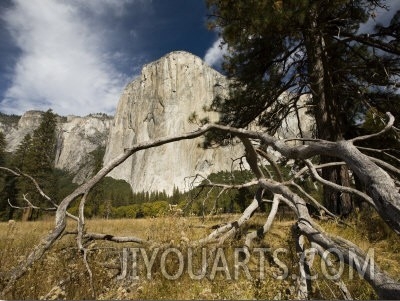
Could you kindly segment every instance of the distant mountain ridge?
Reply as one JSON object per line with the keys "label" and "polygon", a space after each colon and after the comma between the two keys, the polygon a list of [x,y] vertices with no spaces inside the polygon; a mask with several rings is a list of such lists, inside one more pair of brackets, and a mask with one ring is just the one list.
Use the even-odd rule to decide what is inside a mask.
{"label": "distant mountain ridge", "polygon": [[[192,131],[198,128],[197,124],[189,121],[190,116],[195,113],[199,120],[206,117],[212,122],[218,121],[218,113],[204,110],[216,96],[225,97],[228,93],[229,82],[227,78],[203,62],[199,57],[185,51],[175,51],[164,56],[158,60],[144,66],[140,76],[127,85],[120,98],[114,117],[103,114],[93,114],[83,117],[72,116],[58,117],[57,130],[57,150],[55,167],[65,170],[74,175],[74,182],[81,183],[92,175],[94,167],[89,153],[99,148],[105,148],[103,163],[106,164],[123,151],[137,143],[166,136],[170,136]],[[108,174],[115,179],[123,179],[131,185],[133,192],[150,191],[164,191],[171,195],[175,187],[182,191],[190,189],[190,177],[199,174],[205,177],[211,173],[223,170],[231,170],[233,160],[243,156],[243,148],[239,146],[203,150],[197,146],[204,138],[197,138],[138,152]],[[14,151],[27,133],[31,133],[39,125],[42,111],[28,111],[19,118],[15,116],[0,115],[0,131],[5,133],[7,144],[7,151]],[[298,135],[297,120],[290,116],[285,121],[285,126],[277,132],[277,136],[282,137],[294,136]],[[303,133],[311,133],[313,122],[302,108],[299,113],[302,119]]]}
{"label": "distant mountain ridge", "polygon": [[[72,115],[65,117],[57,116],[57,124],[56,133],[57,139],[56,158],[54,163],[56,168],[63,169],[74,175],[74,182],[81,183],[86,179],[92,175],[94,166],[93,166],[89,153],[95,150],[99,147],[105,148],[109,132],[110,125],[113,117],[105,114],[91,114],[84,117],[72,116]],[[14,152],[25,136],[32,133],[39,125],[44,112],[35,110],[25,112],[22,116],[0,115],[0,129],[5,135],[7,152]]]}

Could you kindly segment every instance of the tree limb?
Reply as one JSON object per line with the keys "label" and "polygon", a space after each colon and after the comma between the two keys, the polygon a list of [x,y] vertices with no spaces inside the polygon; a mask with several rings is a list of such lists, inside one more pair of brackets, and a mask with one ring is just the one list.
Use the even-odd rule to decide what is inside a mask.
{"label": "tree limb", "polygon": [[304,161],[310,170],[314,178],[318,181],[325,185],[333,188],[339,191],[344,192],[355,194],[367,202],[376,209],[376,207],[374,203],[372,198],[356,189],[339,185],[324,179],[318,174],[315,168],[310,160],[306,160]]}
{"label": "tree limb", "polygon": [[261,228],[256,231],[250,232],[250,233],[246,235],[245,242],[245,246],[248,250],[252,248],[252,241],[257,238],[262,239],[269,230],[275,218],[278,208],[281,196],[277,194],[274,196],[271,209],[267,219],[265,223]]}
{"label": "tree limb", "polygon": [[369,135],[359,136],[349,140],[348,141],[352,143],[368,139],[379,136],[385,133],[391,129],[393,127],[394,123],[394,117],[390,112],[386,112],[386,116],[387,115],[389,119],[385,127],[380,131],[376,133],[370,134]]}
{"label": "tree limb", "polygon": [[[252,161],[251,168],[258,178],[259,188],[252,202],[246,209],[238,220],[217,229],[198,243],[205,243],[214,242],[221,243],[236,232],[238,228],[248,220],[259,206],[262,201],[263,190],[267,189],[273,193],[282,195],[283,200],[288,200],[296,210],[298,217],[297,226],[301,234],[306,236],[310,242],[315,242],[324,248],[337,247],[342,253],[346,252],[351,245],[334,240],[327,236],[311,218],[304,200],[282,183],[264,178],[257,165],[253,164],[257,162],[257,155],[249,139],[259,140],[263,145],[270,146],[287,158],[307,160],[314,156],[326,155],[341,159],[350,167],[367,189],[366,195],[375,206],[378,213],[396,232],[400,234],[400,195],[393,179],[367,156],[363,154],[354,146],[353,142],[380,135],[389,129],[393,121],[389,114],[389,121],[385,129],[374,135],[363,136],[349,141],[339,141],[335,142],[323,141],[308,141],[308,144],[293,146],[288,145],[285,140],[280,140],[265,133],[212,124],[208,124],[195,131],[176,136],[162,138],[137,144],[127,149],[101,169],[96,175],[80,186],[61,201],[56,210],[55,225],[51,233],[44,237],[39,244],[34,247],[28,257],[7,273],[5,280],[6,284],[1,293],[4,297],[16,282],[54,243],[64,232],[66,225],[67,208],[77,197],[87,194],[91,188],[113,169],[122,163],[130,156],[138,151],[159,146],[177,141],[196,138],[212,130],[217,130],[241,137],[244,144],[248,146],[247,151],[248,161]],[[400,285],[380,270],[363,276],[374,288],[380,297],[389,298],[400,296]],[[357,268],[361,264],[354,264],[356,258],[363,265],[367,259],[357,252],[344,255],[344,262]],[[125,242],[127,238],[123,238],[101,234],[84,234],[82,238],[93,239],[104,239],[119,242]],[[138,238],[129,238],[131,242],[144,243]],[[310,164],[309,169],[317,174],[315,168]]]}

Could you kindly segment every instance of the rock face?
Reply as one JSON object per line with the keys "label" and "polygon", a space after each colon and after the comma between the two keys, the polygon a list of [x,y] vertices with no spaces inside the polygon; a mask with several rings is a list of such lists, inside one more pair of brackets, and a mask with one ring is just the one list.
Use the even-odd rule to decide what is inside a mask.
{"label": "rock face", "polygon": [[[210,112],[205,113],[203,107],[209,105],[216,96],[226,93],[228,84],[225,77],[205,64],[201,59],[187,52],[172,52],[158,60],[143,67],[141,75],[126,87],[120,99],[110,131],[109,139],[104,160],[105,164],[128,148],[137,143],[162,137],[176,135],[197,129],[199,125],[189,122],[190,115],[195,111],[199,119],[207,116],[212,121],[217,121],[218,114]],[[138,152],[112,171],[109,175],[115,178],[124,180],[130,183],[134,192],[147,191],[162,191],[171,194],[175,186],[182,191],[189,189],[189,181],[187,177],[200,173],[204,175],[223,170],[231,170],[232,159],[238,158],[243,153],[239,147],[231,148],[202,150],[198,145],[203,141],[201,137],[197,139],[182,141]]]}
{"label": "rock face", "polygon": [[[284,118],[280,126],[274,136],[280,139],[291,138],[297,138],[301,137],[301,135],[305,138],[311,138],[315,129],[315,123],[313,118],[307,112],[307,106],[306,104],[309,99],[310,95],[303,95],[298,99],[297,104],[298,108],[297,112],[291,111],[286,118]],[[289,94],[283,93],[280,98],[281,102],[285,102]],[[299,126],[301,127],[301,132],[300,134]],[[299,125],[298,119],[301,121]],[[301,143],[300,141],[296,143]]]}
{"label": "rock face", "polygon": [[35,129],[39,126],[43,112],[39,111],[35,111],[31,110],[33,111],[28,111],[23,114],[19,119],[18,123],[0,123],[0,128],[5,135],[6,143],[6,152],[12,152],[17,149],[18,145],[22,142],[23,138],[28,134],[32,134]]}
{"label": "rock face", "polygon": [[[187,52],[178,51],[166,55],[157,61],[144,66],[141,75],[127,86],[121,96],[114,118],[103,114],[94,114],[84,117],[71,116],[58,118],[57,127],[57,148],[55,167],[68,171],[74,175],[74,182],[81,183],[93,174],[94,158],[91,153],[98,148],[105,148],[104,165],[127,149],[138,143],[163,137],[177,135],[195,130],[200,126],[188,120],[194,112],[199,120],[207,116],[212,123],[218,120],[218,114],[214,112],[205,112],[203,108],[210,105],[215,96],[227,96],[229,83],[225,77],[205,64],[201,59]],[[134,192],[149,191],[164,191],[171,195],[175,186],[182,191],[190,189],[191,176],[199,174],[205,177],[211,173],[232,169],[232,162],[243,155],[243,148],[239,146],[205,150],[198,146],[204,141],[202,137],[196,139],[177,142],[159,147],[138,152],[112,171],[109,176],[127,181]],[[26,134],[31,133],[39,126],[43,112],[37,111],[28,111],[21,117],[0,115],[0,131],[5,133],[7,145],[6,151],[15,151]],[[283,123],[276,135],[281,138],[298,136],[297,121],[293,112]],[[299,110],[303,134],[310,136],[313,122],[304,108]],[[239,168],[237,163],[233,168]]]}
{"label": "rock face", "polygon": [[[100,147],[105,148],[106,144],[112,117],[101,114],[96,115],[91,115],[84,117],[69,116],[57,118],[57,145],[55,167],[69,172],[74,175],[74,182],[81,183],[91,175],[93,170],[92,158],[89,153]],[[20,117],[18,122],[15,122],[17,118],[13,118],[12,122],[5,122],[0,120],[0,129],[5,135],[7,145],[6,151],[11,152],[15,151],[25,136],[32,133],[40,124],[43,112],[39,111],[27,111]]]}
{"label": "rock face", "polygon": [[92,175],[94,163],[93,158],[90,153],[100,147],[105,148],[112,118],[104,115],[91,115],[84,117],[68,116],[66,122],[58,123],[58,127],[57,150],[55,162],[55,167],[69,171],[74,177],[73,181],[77,183],[81,183],[86,179]]}

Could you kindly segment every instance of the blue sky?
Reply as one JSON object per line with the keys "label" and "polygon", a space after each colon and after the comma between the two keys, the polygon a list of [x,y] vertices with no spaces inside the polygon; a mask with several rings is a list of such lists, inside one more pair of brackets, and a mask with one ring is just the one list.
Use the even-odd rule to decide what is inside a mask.
{"label": "blue sky", "polygon": [[50,108],[60,115],[74,114],[83,116],[90,113],[101,112],[113,114],[120,96],[126,84],[139,74],[143,65],[157,59],[174,50],[186,50],[204,59],[211,65],[217,65],[223,54],[218,47],[218,35],[206,29],[207,12],[204,0],[38,0],[0,0],[0,111],[6,113],[21,114],[27,110],[35,109],[46,110]]}
{"label": "blue sky", "polygon": [[[26,111],[34,109],[45,110],[49,108],[61,115],[71,114],[84,116],[90,113],[102,112],[113,114],[120,96],[126,84],[138,75],[143,65],[158,59],[169,52],[177,50],[186,50],[202,58],[210,65],[215,67],[220,64],[224,50],[219,49],[220,42],[217,33],[206,29],[207,12],[204,0],[0,0],[0,111],[9,114],[21,114]],[[388,20],[400,6],[400,0],[391,0],[391,11],[377,11],[376,19],[362,27],[366,31],[377,22]]]}

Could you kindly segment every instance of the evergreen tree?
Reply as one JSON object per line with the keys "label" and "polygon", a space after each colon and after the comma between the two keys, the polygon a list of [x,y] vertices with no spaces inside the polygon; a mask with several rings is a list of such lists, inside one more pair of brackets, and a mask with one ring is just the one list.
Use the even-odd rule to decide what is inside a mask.
{"label": "evergreen tree", "polygon": [[[7,201],[7,196],[6,189],[7,185],[8,175],[3,172],[0,172],[0,190],[1,194],[0,199],[0,218],[6,210],[8,206]],[[0,166],[5,166],[6,164],[6,154],[5,150],[6,146],[5,136],[4,136],[3,132],[0,132]]]}
{"label": "evergreen tree", "polygon": [[[34,130],[32,136],[28,134],[24,138],[14,155],[13,162],[14,167],[31,176],[36,180],[46,194],[50,196],[56,195],[56,179],[54,175],[54,166],[56,147],[56,116],[51,110],[47,110],[42,116],[41,122],[38,128]],[[22,178],[17,180],[16,188],[18,192],[16,203],[26,206],[26,204],[22,202],[23,194],[27,195],[30,201],[39,205],[43,199],[38,192],[32,182]],[[28,210],[24,214],[29,220],[32,216],[32,210]]]}
{"label": "evergreen tree", "polygon": [[[10,194],[10,200],[14,205],[23,206],[27,205],[22,201],[23,197],[23,194],[28,194],[29,197],[38,194],[34,186],[24,178],[17,178],[13,177],[13,179],[10,179],[8,190]],[[32,146],[32,138],[30,134],[27,134],[21,142],[18,147],[14,154],[11,160],[11,167],[23,172],[27,171],[28,153]],[[14,215],[14,210],[12,210],[10,218]]]}
{"label": "evergreen tree", "polygon": [[[355,123],[359,121],[370,107],[381,109],[388,106],[392,108],[398,98],[396,84],[400,69],[399,28],[399,13],[395,16],[388,27],[379,26],[367,35],[359,33],[360,24],[368,20],[377,6],[383,6],[386,1],[364,0],[357,1],[345,0],[334,1],[288,0],[207,0],[211,16],[210,26],[220,28],[223,40],[227,45],[229,51],[223,66],[228,76],[235,79],[231,87],[232,91],[228,100],[218,99],[214,101],[213,108],[223,113],[221,122],[238,127],[244,127],[255,121],[272,134],[280,127],[283,119],[290,113],[298,110],[300,97],[306,94],[311,96],[307,104],[316,122],[316,137],[326,140],[335,141],[351,137]],[[338,214],[346,215],[352,210],[352,204],[348,195],[326,188],[324,192],[324,199],[328,208]],[[345,167],[323,169],[323,176],[327,179],[342,185],[349,185],[349,176]],[[321,162],[329,162],[330,158],[322,157]],[[288,96],[282,100],[285,91]],[[392,112],[398,115],[398,108]]]}
{"label": "evergreen tree", "polygon": [[32,143],[30,148],[28,148],[27,159],[26,171],[34,173],[42,178],[46,178],[49,179],[52,172],[54,168],[55,154],[56,148],[56,136],[55,132],[56,128],[56,117],[52,110],[48,110],[43,114],[41,122],[38,128],[33,132]]}
{"label": "evergreen tree", "polygon": [[6,154],[5,150],[6,148],[6,144],[5,137],[3,132],[0,132],[0,166],[4,166],[5,164],[6,158]]}

